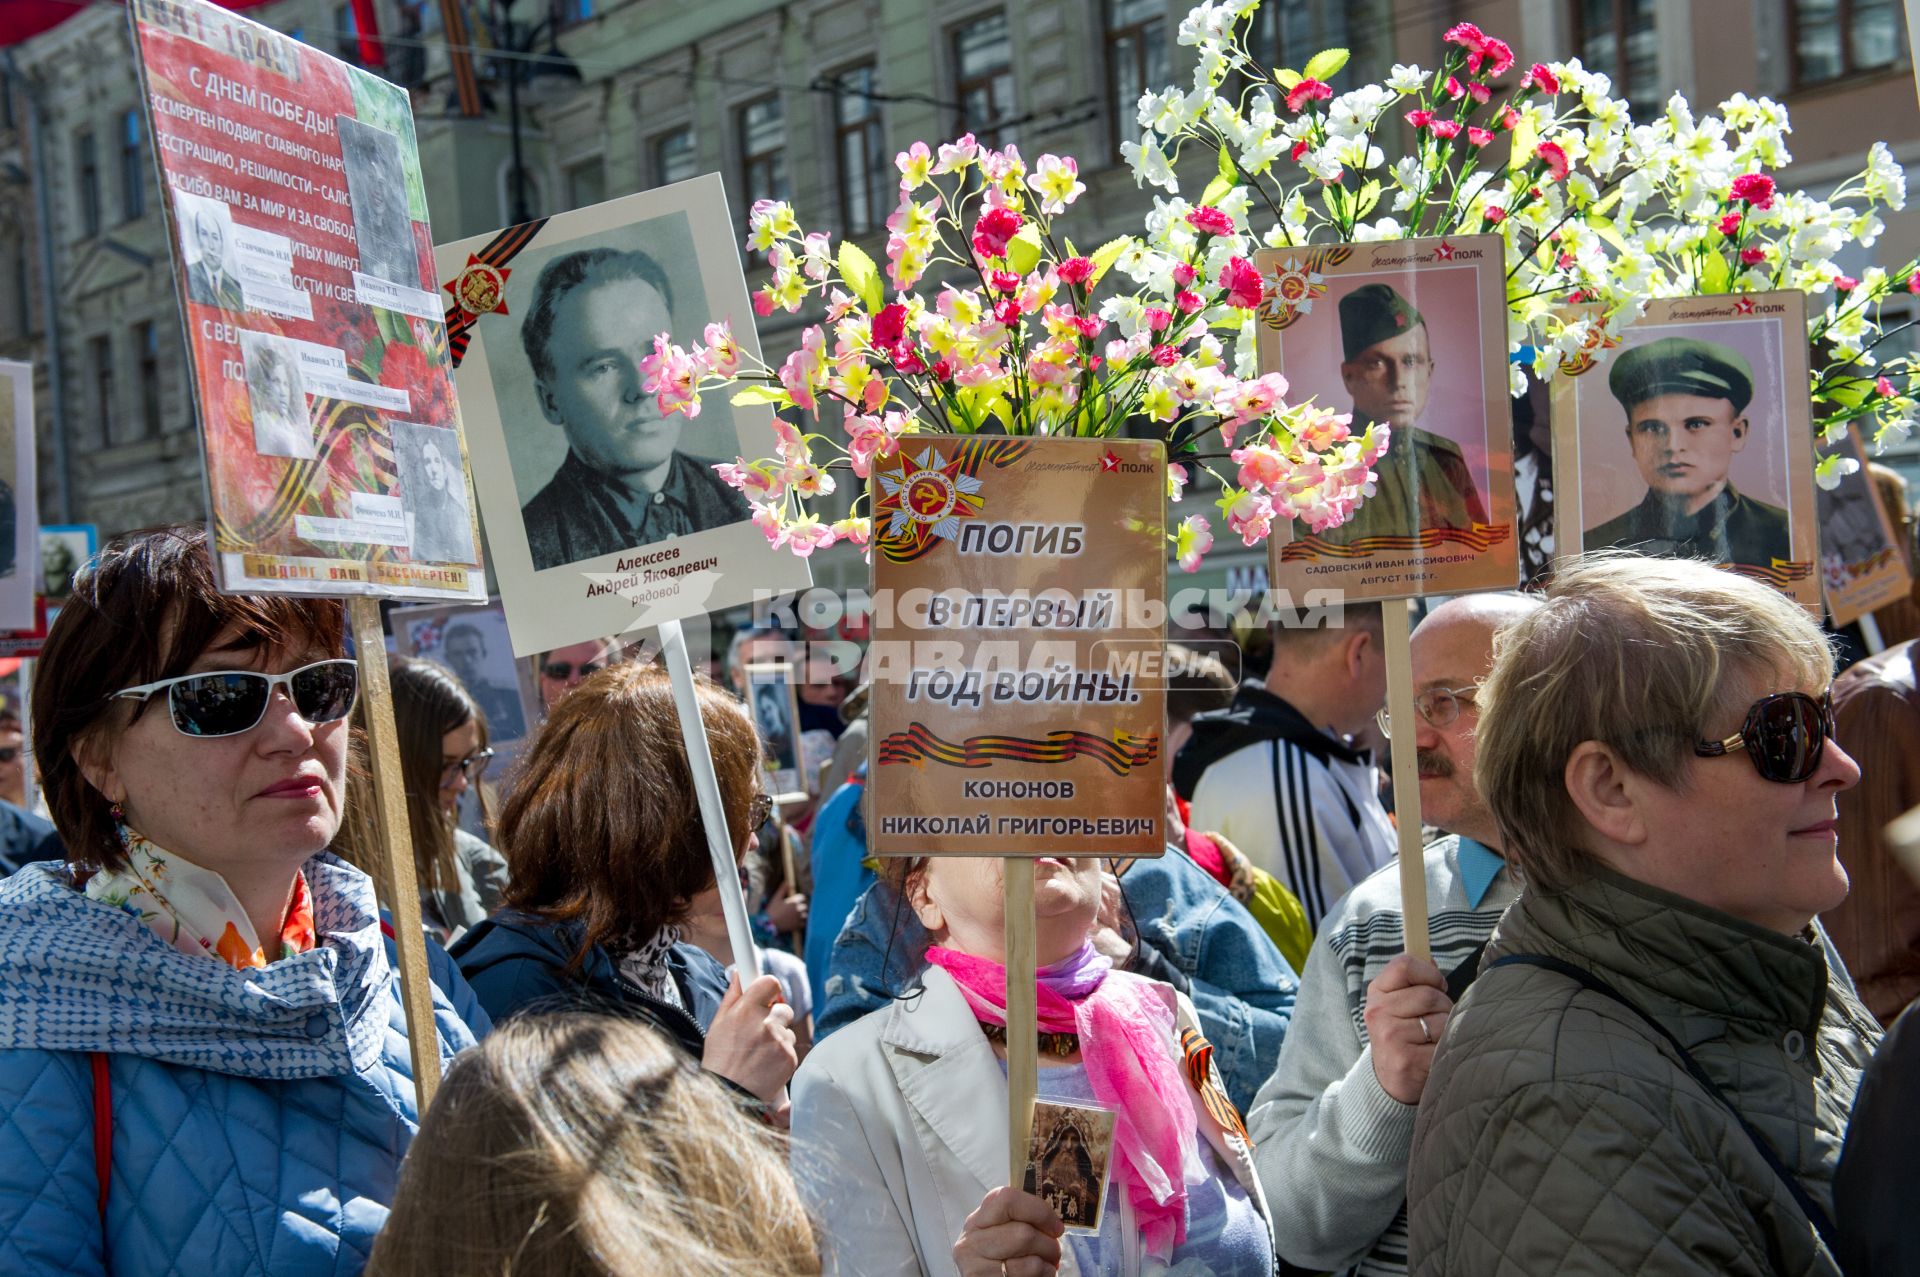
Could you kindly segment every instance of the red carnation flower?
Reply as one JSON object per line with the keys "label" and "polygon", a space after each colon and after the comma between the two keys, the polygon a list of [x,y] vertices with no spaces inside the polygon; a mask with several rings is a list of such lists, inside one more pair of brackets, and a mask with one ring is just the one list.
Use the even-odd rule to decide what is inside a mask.
{"label": "red carnation flower", "polygon": [[1480,47],[1469,54],[1468,65],[1471,72],[1479,74],[1484,63],[1487,76],[1500,76],[1513,65],[1514,55],[1510,46],[1504,41],[1491,37],[1483,37]]}
{"label": "red carnation flower", "polygon": [[870,323],[870,338],[875,348],[890,349],[904,340],[907,307],[900,303],[894,303],[886,306],[872,316]]}
{"label": "red carnation flower", "polygon": [[1088,281],[1093,271],[1093,263],[1087,257],[1076,257],[1060,262],[1056,268],[1056,272],[1061,281],[1070,285],[1078,285]]}
{"label": "red carnation flower", "polygon": [[1286,95],[1285,104],[1290,112],[1297,113],[1310,101],[1330,99],[1333,95],[1331,87],[1323,82],[1312,79],[1303,79]]}
{"label": "red carnation flower", "polygon": [[1233,257],[1222,268],[1218,282],[1220,287],[1226,291],[1226,303],[1242,309],[1253,309],[1261,303],[1265,296],[1265,286],[1258,271],[1250,261],[1241,257]]}
{"label": "red carnation flower", "polygon": [[973,245],[976,253],[983,258],[1001,259],[1005,257],[1009,240],[1019,231],[1023,223],[1022,216],[1011,209],[1003,207],[989,208],[976,222],[973,235]]}
{"label": "red carnation flower", "polygon": [[1744,202],[1759,210],[1765,210],[1771,207],[1776,191],[1773,179],[1765,174],[1755,173],[1743,175],[1734,179],[1729,190],[1729,200]]}
{"label": "red carnation flower", "polygon": [[1507,215],[1505,210],[1497,206],[1489,206],[1484,213],[1484,217],[1487,222],[1494,225],[1498,225],[1506,219]]}
{"label": "red carnation flower", "polygon": [[1204,234],[1219,236],[1231,235],[1235,229],[1232,217],[1214,207],[1202,205],[1193,209],[1186,215],[1185,221]]}
{"label": "red carnation flower", "polygon": [[1423,108],[1409,111],[1405,114],[1405,118],[1408,123],[1417,129],[1429,127],[1433,123],[1434,115],[1432,111]]}
{"label": "red carnation flower", "polygon": [[1463,22],[1449,29],[1443,37],[1444,42],[1458,45],[1472,51],[1477,51],[1484,47],[1486,37],[1475,24]]}
{"label": "red carnation flower", "polygon": [[1521,88],[1538,87],[1550,95],[1557,95],[1561,89],[1559,79],[1550,68],[1543,64],[1535,63],[1531,67],[1522,81]]}
{"label": "red carnation flower", "polygon": [[1460,132],[1462,127],[1458,121],[1450,120],[1435,120],[1431,126],[1431,130],[1435,136],[1447,140],[1455,139]]}
{"label": "red carnation flower", "polygon": [[1765,251],[1759,248],[1751,248],[1740,251],[1739,257],[1742,264],[1749,266],[1759,265],[1765,261]]}
{"label": "red carnation flower", "polygon": [[1723,236],[1731,237],[1737,234],[1741,225],[1742,218],[1740,212],[1734,211],[1726,214],[1718,221],[1717,228]]}
{"label": "red carnation flower", "polygon": [[1493,135],[1489,130],[1476,126],[1470,126],[1467,130],[1467,141],[1476,148],[1487,146],[1493,139]]}
{"label": "red carnation flower", "polygon": [[1545,163],[1547,175],[1550,181],[1560,181],[1566,178],[1570,170],[1570,162],[1563,147],[1554,142],[1543,142],[1536,148],[1535,157]]}

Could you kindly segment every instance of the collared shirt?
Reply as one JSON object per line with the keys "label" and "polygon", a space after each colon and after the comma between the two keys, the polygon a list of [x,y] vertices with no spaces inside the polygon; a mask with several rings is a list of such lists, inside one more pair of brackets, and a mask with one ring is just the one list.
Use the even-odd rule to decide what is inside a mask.
{"label": "collared shirt", "polygon": [[[1376,492],[1364,500],[1349,522],[1318,535],[1334,544],[1349,545],[1360,538],[1381,536],[1410,537],[1428,528],[1463,529],[1487,522],[1487,512],[1459,446],[1449,439],[1420,428],[1391,432],[1387,452],[1375,464]],[[1363,428],[1356,417],[1355,430]]]}
{"label": "collared shirt", "polygon": [[710,462],[675,452],[660,491],[651,494],[591,467],[571,451],[553,479],[522,509],[530,554],[537,571],[569,564],[736,522],[752,515],[746,499],[729,487],[712,471]]}
{"label": "collared shirt", "polygon": [[1695,514],[1685,514],[1673,501],[1651,490],[1630,510],[1589,530],[1582,539],[1585,550],[1618,546],[1657,556],[1705,558],[1714,563],[1736,563],[1770,567],[1774,561],[1790,561],[1791,538],[1787,511],[1741,494],[1730,483]]}
{"label": "collared shirt", "polygon": [[1505,868],[1504,858],[1497,852],[1474,840],[1461,836],[1458,842],[1458,857],[1461,885],[1464,894],[1471,908],[1478,909],[1494,881]]}

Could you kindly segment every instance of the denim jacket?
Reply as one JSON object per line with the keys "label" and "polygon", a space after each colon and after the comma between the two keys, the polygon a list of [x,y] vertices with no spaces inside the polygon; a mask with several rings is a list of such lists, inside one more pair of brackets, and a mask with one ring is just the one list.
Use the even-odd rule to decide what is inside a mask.
{"label": "denim jacket", "polygon": [[[1130,968],[1173,985],[1192,1000],[1230,1097],[1243,1113],[1274,1069],[1298,988],[1296,974],[1245,908],[1179,850],[1171,847],[1161,859],[1134,861],[1119,880],[1140,939]],[[823,1002],[815,1010],[816,1041],[882,1007],[917,983],[928,936],[916,917],[883,880],[863,893],[833,944]]]}

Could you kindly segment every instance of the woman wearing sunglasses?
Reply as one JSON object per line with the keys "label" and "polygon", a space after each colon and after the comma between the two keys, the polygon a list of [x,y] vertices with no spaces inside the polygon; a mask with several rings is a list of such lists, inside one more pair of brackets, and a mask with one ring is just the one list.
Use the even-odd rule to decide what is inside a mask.
{"label": "woman wearing sunglasses", "polygon": [[[597,672],[557,703],[531,743],[495,834],[512,870],[503,908],[457,943],[452,953],[482,1004],[497,1019],[530,1012],[593,1010],[633,1016],[651,1022],[707,1068],[764,1101],[776,1102],[797,1064],[791,1007],[780,1000],[776,978],[765,974],[743,988],[710,956],[682,939],[681,930],[698,898],[716,884],[668,675],[657,667],[624,664]],[[744,706],[703,678],[697,694],[737,860],[752,850],[769,804],[758,788],[760,745]]]}
{"label": "woman wearing sunglasses", "polygon": [[1814,918],[1846,897],[1848,881],[1836,858],[1835,796],[1857,782],[1860,770],[1835,741],[1827,695],[1833,660],[1822,634],[1799,604],[1765,585],[1690,561],[1603,555],[1558,568],[1544,606],[1500,634],[1495,665],[1478,696],[1477,775],[1523,889],[1490,938],[1475,981],[1447,1023],[1417,1117],[1409,1175],[1412,1274],[1595,1272],[1836,1275],[1831,1186],[1856,1088],[1880,1033]]}
{"label": "woman wearing sunglasses", "polygon": [[[458,802],[471,789],[476,789],[483,825],[492,825],[485,789],[478,788],[493,758],[487,719],[478,704],[451,672],[432,662],[395,656],[388,663],[400,757],[424,925],[442,944],[451,944],[498,907],[509,875],[506,860],[490,844],[458,827]],[[379,853],[371,785],[361,785],[335,851],[364,868]]]}
{"label": "woman wearing sunglasses", "polygon": [[[356,667],[343,657],[344,609],[334,600],[220,594],[201,529],[168,529],[116,539],[79,578],[43,649],[33,708],[34,744],[51,810],[72,862],[33,864],[0,884],[0,1261],[9,1274],[175,1274],[184,1260],[208,1273],[357,1274],[386,1215],[417,1120],[405,1018],[370,879],[325,851],[339,826]],[[488,1022],[450,966],[431,990],[441,1058],[472,1044]]]}

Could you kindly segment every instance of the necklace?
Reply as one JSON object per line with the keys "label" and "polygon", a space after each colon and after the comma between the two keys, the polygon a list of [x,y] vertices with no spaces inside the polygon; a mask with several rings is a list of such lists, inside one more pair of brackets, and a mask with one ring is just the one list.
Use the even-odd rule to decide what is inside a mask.
{"label": "necklace", "polygon": [[[1066,1032],[1038,1031],[1037,1038],[1039,1050],[1063,1059],[1074,1054],[1079,1050],[1078,1034]],[[988,1040],[1004,1046],[1007,1039],[1006,1026],[980,1022],[980,1026]]]}

